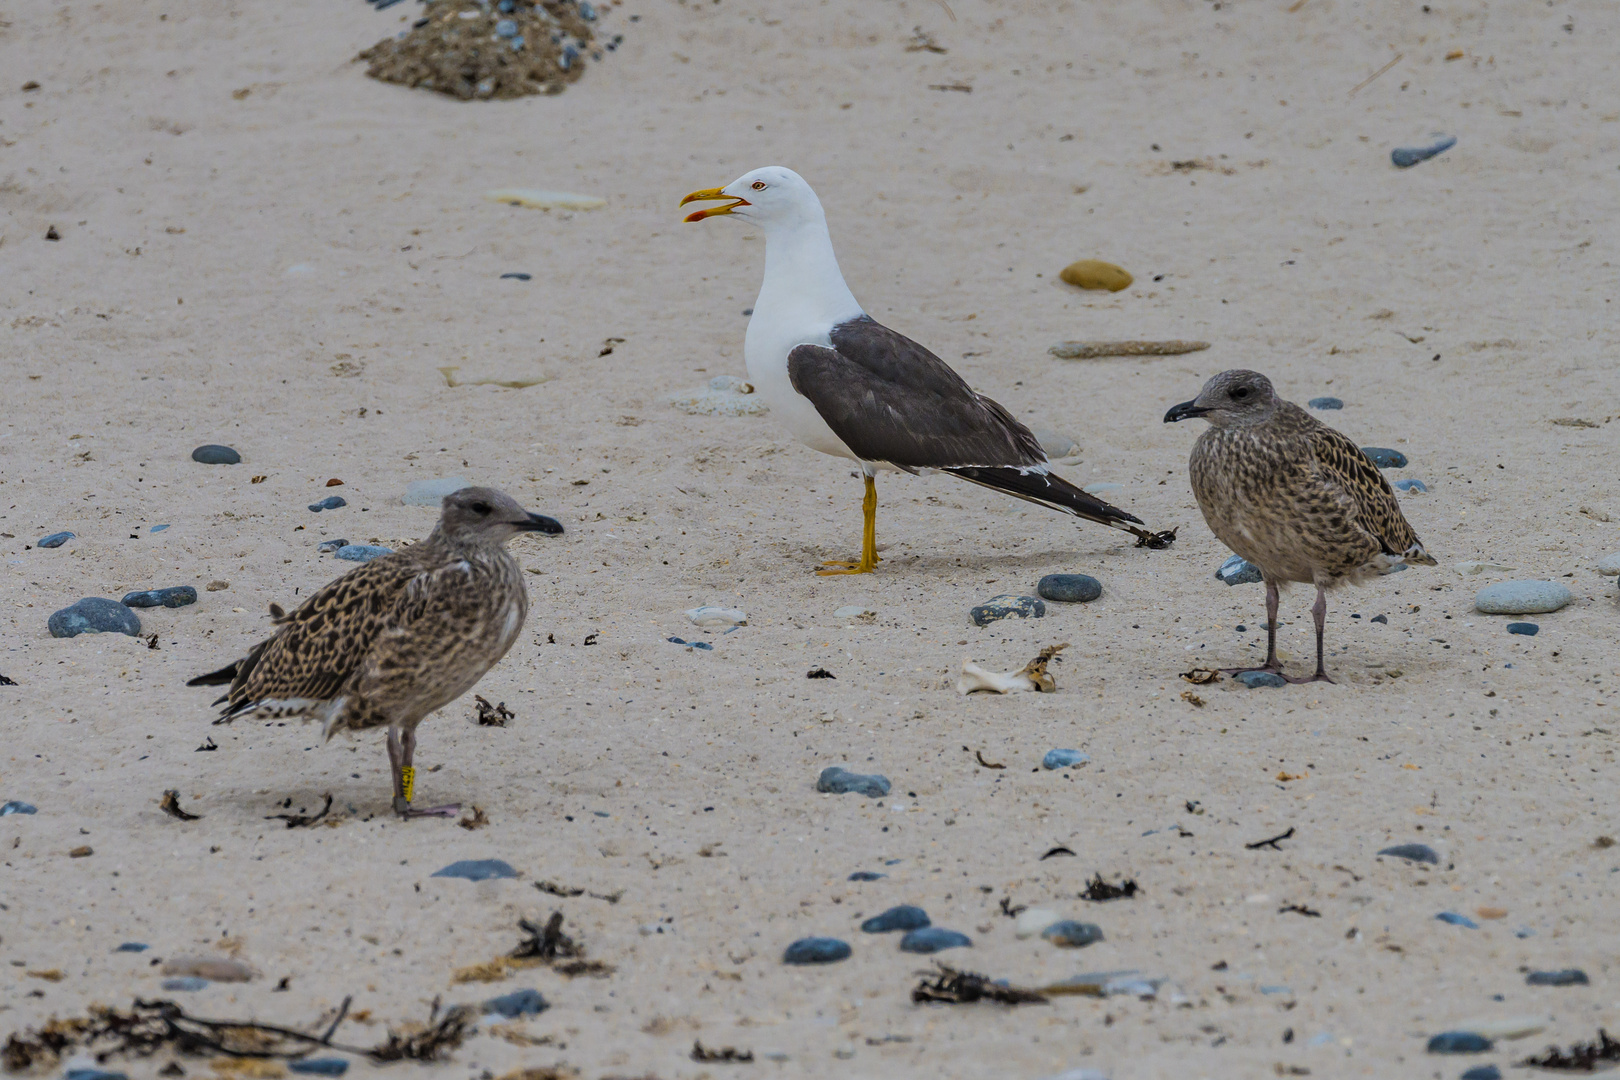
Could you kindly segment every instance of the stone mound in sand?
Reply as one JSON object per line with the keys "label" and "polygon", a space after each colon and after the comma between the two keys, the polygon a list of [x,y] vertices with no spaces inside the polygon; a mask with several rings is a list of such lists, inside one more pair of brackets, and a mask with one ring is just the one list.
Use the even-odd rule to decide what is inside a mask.
{"label": "stone mound in sand", "polygon": [[[465,100],[512,98],[541,93],[556,94],[583,75],[586,56],[591,55],[596,41],[592,26],[598,15],[589,0],[427,0],[425,13],[410,30],[361,52],[356,59],[369,62],[367,74],[379,80],[432,90]],[[616,36],[604,45],[611,52],[621,39]]]}

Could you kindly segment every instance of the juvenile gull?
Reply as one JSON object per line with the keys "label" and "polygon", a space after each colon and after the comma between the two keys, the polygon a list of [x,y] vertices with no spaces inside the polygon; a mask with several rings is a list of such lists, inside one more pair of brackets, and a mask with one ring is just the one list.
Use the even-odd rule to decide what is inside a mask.
{"label": "juvenile gull", "polygon": [[518,563],[503,545],[520,532],[562,533],[560,522],[524,511],[509,495],[491,488],[467,487],[443,497],[440,521],[427,539],[361,565],[316,592],[289,615],[273,604],[270,610],[279,630],[229,667],[191,680],[187,685],[230,685],[219,724],[240,718],[321,720],[326,740],[339,731],[387,726],[395,811],[405,817],[456,814],[459,805],[413,811],[415,729],[425,717],[471,689],[511,648],[525,620],[529,602]]}
{"label": "juvenile gull", "polygon": [[751,171],[726,186],[692,192],[681,202],[731,200],[688,215],[687,222],[728,214],[762,227],[766,237],[765,272],[745,338],[746,367],[757,391],[796,437],[814,450],[859,461],[865,480],[863,543],[859,561],[828,563],[824,574],[871,572],[876,562],[876,470],[941,470],[1021,499],[1127,531],[1149,546],[1164,547],[1170,538],[1142,529],[1138,518],[1089,495],[1049,471],[1047,457],[1034,435],[998,403],[975,392],[960,376],[927,349],[873,320],[855,300],[840,272],[821,203],[807,183],[791,169],[772,166]]}
{"label": "juvenile gull", "polygon": [[1313,678],[1289,681],[1330,681],[1322,662],[1327,590],[1346,583],[1359,585],[1402,564],[1436,565],[1405,518],[1389,483],[1355,443],[1294,404],[1279,399],[1267,377],[1249,370],[1229,370],[1213,376],[1194,400],[1178,404],[1165,413],[1165,423],[1201,416],[1211,423],[1196,441],[1190,457],[1190,481],[1204,518],[1217,538],[1260,570],[1266,585],[1268,652],[1264,667],[1243,669],[1281,673],[1276,656],[1276,624],[1280,585],[1293,582],[1314,584],[1317,667]]}

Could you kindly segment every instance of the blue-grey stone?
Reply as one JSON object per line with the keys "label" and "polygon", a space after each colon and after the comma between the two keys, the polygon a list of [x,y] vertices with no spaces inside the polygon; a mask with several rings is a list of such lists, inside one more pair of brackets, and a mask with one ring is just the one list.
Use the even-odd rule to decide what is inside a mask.
{"label": "blue-grey stone", "polygon": [[1475,598],[1475,606],[1480,612],[1488,614],[1517,614],[1550,613],[1560,609],[1571,601],[1572,595],[1566,587],[1554,581],[1530,580],[1518,580],[1495,583],[1479,590]]}
{"label": "blue-grey stone", "polygon": [[973,607],[970,611],[970,618],[975,625],[982,626],[1010,617],[1026,618],[1039,618],[1045,615],[1045,605],[1039,598],[1004,594],[993,597],[983,604]]}
{"label": "blue-grey stone", "polygon": [[1307,403],[1311,409],[1320,410],[1342,410],[1344,406],[1343,400],[1330,396],[1312,398]]}
{"label": "blue-grey stone", "polygon": [[136,608],[149,608],[156,607],[177,608],[193,604],[199,599],[195,588],[186,585],[127,593],[120,602],[127,607]]}
{"label": "blue-grey stone", "polygon": [[1474,1032],[1453,1031],[1435,1035],[1428,1040],[1427,1047],[1428,1052],[1440,1054],[1488,1052],[1492,1047],[1492,1041]]}
{"label": "blue-grey stone", "polygon": [[1411,492],[1426,493],[1428,490],[1423,481],[1416,479],[1400,479],[1393,482],[1392,486],[1395,490],[1405,492]]}
{"label": "blue-grey stone", "polygon": [[151,527],[149,530],[150,533],[155,533],[164,531],[172,527],[168,524],[160,524]]}
{"label": "blue-grey stone", "polygon": [[891,908],[862,922],[859,928],[865,933],[882,933],[896,931],[910,931],[931,926],[931,920],[922,908],[911,905],[900,905]]}
{"label": "blue-grey stone", "polygon": [[500,279],[511,279],[523,281],[531,281],[532,275],[526,272],[508,272],[500,275]]}
{"label": "blue-grey stone", "polygon": [[49,615],[48,628],[52,637],[69,638],[85,633],[122,633],[137,637],[141,632],[140,620],[128,607],[106,598],[91,597],[82,599],[71,606]]}
{"label": "blue-grey stone", "polygon": [[884,879],[887,875],[882,873],[870,871],[857,871],[850,874],[847,880],[857,882],[869,882]]}
{"label": "blue-grey stone", "polygon": [[365,562],[393,553],[393,549],[381,546],[362,544],[345,544],[336,550],[336,558],[348,561]]}
{"label": "blue-grey stone", "polygon": [[539,991],[531,988],[515,991],[486,1000],[482,1006],[484,1012],[498,1014],[509,1019],[532,1015],[538,1015],[550,1007]]}
{"label": "blue-grey stone", "polygon": [[1440,861],[1440,857],[1436,851],[1428,845],[1417,843],[1406,843],[1388,847],[1378,851],[1377,855],[1397,857],[1410,861],[1438,865]]}
{"label": "blue-grey stone", "polygon": [[35,545],[40,548],[55,548],[60,547],[75,536],[73,532],[64,531],[51,534],[42,538]]}
{"label": "blue-grey stone", "polygon": [[94,1067],[73,1067],[64,1071],[63,1080],[128,1080],[127,1074]]}
{"label": "blue-grey stone", "polygon": [[161,985],[162,989],[169,991],[199,991],[209,986],[209,979],[193,976],[187,976],[164,980]]}
{"label": "blue-grey stone", "polygon": [[1524,636],[1536,636],[1539,632],[1539,625],[1531,622],[1514,622],[1506,624],[1506,629],[1509,634]]}
{"label": "blue-grey stone", "polygon": [[1372,623],[1388,624],[1388,618],[1386,615],[1381,614],[1373,616],[1369,621]]}
{"label": "blue-grey stone", "polygon": [[508,19],[501,19],[496,22],[494,30],[497,37],[504,38],[511,38],[517,35],[519,29],[517,24],[514,20]]}
{"label": "blue-grey stone", "polygon": [[1478,929],[1478,923],[1465,916],[1454,912],[1447,911],[1436,914],[1435,919],[1453,925],[1471,929]]}
{"label": "blue-grey stone", "polygon": [[232,465],[240,463],[241,459],[240,454],[231,447],[217,444],[207,444],[196,448],[191,456],[194,461],[205,464],[218,465]]}
{"label": "blue-grey stone", "polygon": [[1408,460],[1404,454],[1393,449],[1378,447],[1361,447],[1362,452],[1380,469],[1397,468],[1403,468],[1407,466]]}
{"label": "blue-grey stone", "polygon": [[425,506],[439,508],[445,496],[472,485],[462,477],[450,477],[415,481],[408,484],[402,500],[405,505]]}
{"label": "blue-grey stone", "polygon": [[123,942],[113,952],[139,953],[147,950],[150,946],[145,943],[135,942]]}
{"label": "blue-grey stone", "polygon": [[1576,968],[1548,971],[1537,971],[1529,973],[1526,979],[1527,984],[1533,986],[1553,986],[1590,985],[1589,978],[1583,970]]}
{"label": "blue-grey stone", "polygon": [[1391,161],[1397,168],[1408,168],[1437,155],[1454,146],[1458,140],[1453,136],[1441,136],[1428,146],[1411,148],[1397,148],[1391,151]]}
{"label": "blue-grey stone", "polygon": [[317,553],[332,553],[343,547],[348,546],[350,542],[345,538],[338,538],[320,542],[317,546]]}
{"label": "blue-grey stone", "polygon": [[341,1076],[345,1074],[349,1065],[347,1060],[339,1058],[307,1058],[305,1059],[288,1061],[287,1066],[291,1072],[300,1074],[334,1076]]}
{"label": "blue-grey stone", "polygon": [[308,505],[308,509],[313,512],[340,508],[348,504],[341,496],[333,495]]}
{"label": "blue-grey stone", "polygon": [[1056,945],[1064,947],[1084,947],[1105,939],[1102,930],[1095,924],[1071,920],[1062,920],[1047,927],[1041,934],[1044,939]]}
{"label": "blue-grey stone", "polygon": [[1248,583],[1258,583],[1264,581],[1260,569],[1239,556],[1234,554],[1222,563],[1215,576],[1229,586]]}
{"label": "blue-grey stone", "polygon": [[478,881],[497,878],[515,878],[519,876],[517,871],[509,864],[500,859],[483,859],[479,860],[459,860],[433,873],[431,877],[462,878],[472,881]]}
{"label": "blue-grey stone", "polygon": [[1494,1064],[1486,1064],[1473,1067],[1461,1074],[1459,1080],[1502,1080],[1503,1075],[1500,1069]]}
{"label": "blue-grey stone", "polygon": [[13,800],[0,805],[0,817],[8,816],[14,814],[21,814],[32,815],[37,813],[37,806],[21,801]]}
{"label": "blue-grey stone", "polygon": [[892,787],[888,777],[877,774],[860,774],[835,766],[826,768],[819,774],[816,786],[818,792],[841,794],[851,792],[874,798],[886,796]]}
{"label": "blue-grey stone", "polygon": [[1283,687],[1287,685],[1287,681],[1281,675],[1266,671],[1244,671],[1235,676],[1236,680],[1251,689],[1264,687],[1271,688]]}
{"label": "blue-grey stone", "polygon": [[1042,577],[1038,582],[1037,593],[1046,600],[1068,603],[1088,602],[1097,599],[1102,593],[1101,583],[1091,576],[1082,574],[1051,574]]}
{"label": "blue-grey stone", "polygon": [[796,941],[789,945],[783,955],[784,963],[795,965],[824,964],[840,961],[848,958],[852,953],[851,947],[845,942],[838,939],[825,937],[808,937]]}
{"label": "blue-grey stone", "polygon": [[665,639],[670,642],[682,646],[708,651],[712,651],[714,646],[710,643],[695,641],[688,641],[677,636],[673,636]]}
{"label": "blue-grey stone", "polygon": [[588,0],[579,0],[578,7],[581,17],[587,21],[595,21],[597,14],[595,8]]}
{"label": "blue-grey stone", "polygon": [[1049,770],[1056,770],[1086,764],[1091,760],[1087,754],[1073,749],[1054,749],[1047,752],[1042,759],[1042,767]]}
{"label": "blue-grey stone", "polygon": [[959,932],[938,927],[930,926],[908,932],[902,938],[899,945],[900,951],[922,954],[930,954],[947,949],[959,947],[970,947],[972,943],[971,939]]}

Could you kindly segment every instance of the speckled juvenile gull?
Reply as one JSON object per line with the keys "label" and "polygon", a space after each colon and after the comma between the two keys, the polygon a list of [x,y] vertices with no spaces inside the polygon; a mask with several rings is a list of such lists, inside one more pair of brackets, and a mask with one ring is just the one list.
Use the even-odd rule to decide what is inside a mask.
{"label": "speckled juvenile gull", "polygon": [[387,727],[395,811],[406,817],[457,813],[459,805],[413,811],[415,729],[425,717],[468,691],[510,650],[526,618],[528,600],[519,565],[503,545],[518,532],[562,533],[557,520],[524,511],[511,497],[493,488],[469,487],[443,497],[441,520],[427,539],[361,565],[317,591],[290,615],[271,605],[278,631],[230,666],[192,680],[187,685],[230,685],[219,724],[237,719],[299,718],[322,721],[326,739],[339,731]]}
{"label": "speckled juvenile gull", "polygon": [[1196,399],[1172,407],[1163,418],[1167,423],[1202,416],[1211,423],[1195,443],[1190,459],[1191,485],[1207,524],[1223,543],[1259,569],[1266,584],[1268,649],[1265,665],[1258,669],[1281,674],[1276,655],[1276,623],[1280,584],[1294,582],[1315,584],[1316,672],[1308,681],[1330,681],[1322,662],[1327,590],[1346,583],[1356,584],[1405,564],[1436,565],[1405,518],[1388,481],[1352,440],[1317,420],[1295,404],[1279,399],[1267,377],[1249,370],[1229,370],[1210,378]]}
{"label": "speckled juvenile gull", "polygon": [[693,212],[688,222],[728,214],[763,228],[767,240],[764,277],[745,337],[745,360],[755,390],[790,431],[814,450],[859,461],[865,481],[863,542],[859,561],[828,564],[823,573],[870,573],[877,561],[875,471],[885,468],[913,473],[936,469],[1028,501],[1127,531],[1149,546],[1166,547],[1170,537],[1147,532],[1136,517],[1081,491],[1049,470],[1047,456],[1037,438],[1002,406],[973,390],[961,376],[924,347],[873,320],[855,300],[840,271],[820,201],[805,180],[790,169],[772,166],[751,171],[723,187],[690,192],[681,202],[728,200],[722,205]]}

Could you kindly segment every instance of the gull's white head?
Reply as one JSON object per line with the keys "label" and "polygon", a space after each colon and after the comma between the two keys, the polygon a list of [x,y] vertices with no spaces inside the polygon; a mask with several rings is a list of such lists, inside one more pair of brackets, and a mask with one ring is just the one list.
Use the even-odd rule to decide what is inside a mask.
{"label": "gull's white head", "polygon": [[769,232],[778,229],[809,225],[825,226],[825,216],[818,198],[804,179],[791,169],[779,166],[768,166],[748,172],[724,187],[698,190],[684,196],[681,205],[697,201],[733,200],[727,204],[695,211],[684,218],[688,222],[696,222],[712,216],[731,215],[761,226]]}

